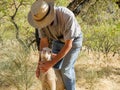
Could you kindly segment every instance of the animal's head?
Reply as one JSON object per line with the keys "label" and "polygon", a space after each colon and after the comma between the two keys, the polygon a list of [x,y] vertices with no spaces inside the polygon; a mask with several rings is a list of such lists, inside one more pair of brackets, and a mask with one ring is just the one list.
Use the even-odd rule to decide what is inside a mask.
{"label": "animal's head", "polygon": [[41,61],[47,61],[51,60],[51,56],[52,50],[50,48],[47,47],[43,48],[43,49],[40,54],[41,54]]}

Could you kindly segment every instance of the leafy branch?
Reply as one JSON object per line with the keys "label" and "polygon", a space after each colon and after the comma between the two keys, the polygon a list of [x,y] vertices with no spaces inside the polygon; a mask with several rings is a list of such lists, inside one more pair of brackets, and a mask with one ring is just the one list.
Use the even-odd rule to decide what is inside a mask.
{"label": "leafy branch", "polygon": [[36,40],[33,40],[29,43],[26,44],[20,37],[19,33],[19,29],[18,25],[15,20],[16,16],[19,11],[19,9],[23,4],[24,6],[23,0],[21,0],[19,4],[17,5],[15,0],[13,0],[13,5],[15,9],[15,10],[12,16],[9,17],[11,17],[11,21],[13,24],[16,30],[16,38],[19,42],[19,43],[23,45],[23,47],[27,48],[31,46],[35,41]]}

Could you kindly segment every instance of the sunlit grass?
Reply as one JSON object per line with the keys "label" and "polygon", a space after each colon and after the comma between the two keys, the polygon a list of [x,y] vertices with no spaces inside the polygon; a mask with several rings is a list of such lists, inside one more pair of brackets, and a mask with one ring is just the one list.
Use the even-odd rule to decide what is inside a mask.
{"label": "sunlit grass", "polygon": [[[20,46],[18,42],[13,40],[13,41],[2,42],[4,43],[0,45],[0,81],[0,90],[11,90],[12,87],[12,90],[40,90],[41,86],[40,82],[35,76],[35,72],[36,66],[38,59],[38,53],[31,50],[32,51],[26,51]],[[109,54],[109,57],[104,57],[104,56],[101,52],[98,56],[98,52],[93,51],[89,51],[89,53],[83,49],[80,54],[75,64],[76,78],[76,82],[77,90],[119,90],[120,88],[120,61],[119,63],[120,58],[117,54],[114,58],[113,56]]]}
{"label": "sunlit grass", "polygon": [[5,43],[0,47],[1,48],[0,55],[3,55],[1,56],[0,56],[1,60],[0,61],[0,83],[1,81],[0,85],[2,86],[6,85],[11,86],[11,85],[15,87],[16,88],[18,89],[16,90],[29,90],[29,88],[33,85],[35,81],[34,82],[35,74],[34,76],[35,72],[35,64],[31,63],[30,58],[30,54],[27,50],[25,51],[17,42],[13,42],[9,41]]}
{"label": "sunlit grass", "polygon": [[[116,57],[111,57],[113,56],[109,54],[109,56],[108,57],[104,57],[104,56],[102,53],[98,59],[97,51],[96,53],[91,51],[90,52],[89,54],[87,51],[82,51],[76,63],[75,67],[77,80],[76,79],[77,84],[77,88],[78,87],[80,88],[77,90],[118,90],[120,89],[119,84],[120,86],[120,81],[119,77],[120,73],[120,64],[119,59],[120,61],[120,56],[118,55],[114,56]],[[113,86],[112,84],[113,82]]]}

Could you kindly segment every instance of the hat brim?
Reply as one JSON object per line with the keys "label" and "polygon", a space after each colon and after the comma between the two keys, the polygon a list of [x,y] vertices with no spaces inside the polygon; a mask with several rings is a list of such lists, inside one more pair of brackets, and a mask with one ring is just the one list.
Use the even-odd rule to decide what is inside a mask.
{"label": "hat brim", "polygon": [[51,0],[49,0],[50,2],[47,1],[47,2],[50,7],[50,9],[49,13],[43,20],[39,21],[34,20],[34,18],[32,16],[31,10],[28,14],[28,20],[29,24],[35,28],[43,28],[51,24],[51,23],[54,19],[54,2]]}

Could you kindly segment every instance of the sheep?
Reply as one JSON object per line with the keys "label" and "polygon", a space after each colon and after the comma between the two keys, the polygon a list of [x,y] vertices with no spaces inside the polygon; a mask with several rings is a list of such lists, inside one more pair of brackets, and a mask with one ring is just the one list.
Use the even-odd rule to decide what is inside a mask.
{"label": "sheep", "polygon": [[[39,78],[41,82],[42,86],[42,90],[65,90],[64,87],[64,85],[62,79],[61,74],[59,70],[56,70],[52,68],[51,68],[46,72],[44,73],[40,72],[40,74]],[[43,48],[43,49],[40,53],[40,57],[41,61],[51,60],[51,49],[49,48]]]}

